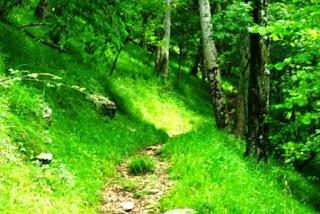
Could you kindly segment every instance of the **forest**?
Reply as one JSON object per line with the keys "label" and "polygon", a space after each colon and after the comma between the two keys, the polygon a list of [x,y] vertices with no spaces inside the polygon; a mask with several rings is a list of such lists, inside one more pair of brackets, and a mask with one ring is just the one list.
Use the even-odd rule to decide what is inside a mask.
{"label": "forest", "polygon": [[0,0],[0,214],[68,214],[72,213],[133,214],[249,214],[253,213],[264,214],[311,214],[320,212],[320,0],[314,0],[67,0]]}

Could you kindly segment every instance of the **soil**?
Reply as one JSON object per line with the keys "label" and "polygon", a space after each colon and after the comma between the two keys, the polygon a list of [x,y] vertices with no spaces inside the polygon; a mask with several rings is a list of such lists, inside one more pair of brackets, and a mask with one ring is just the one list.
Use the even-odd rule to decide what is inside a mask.
{"label": "soil", "polygon": [[173,185],[173,181],[169,181],[168,174],[169,165],[160,155],[163,145],[155,145],[147,148],[139,152],[138,155],[150,156],[154,161],[156,165],[156,169],[153,173],[137,176],[131,175],[128,171],[128,165],[134,157],[130,157],[122,162],[117,168],[118,174],[112,181],[108,182],[103,193],[103,204],[101,208],[102,213],[107,214],[123,214],[127,213],[134,214],[160,214],[159,201],[161,198]]}

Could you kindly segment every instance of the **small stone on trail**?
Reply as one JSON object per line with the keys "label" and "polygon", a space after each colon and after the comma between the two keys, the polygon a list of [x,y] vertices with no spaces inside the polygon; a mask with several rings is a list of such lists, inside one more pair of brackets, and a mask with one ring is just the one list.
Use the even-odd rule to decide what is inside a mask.
{"label": "small stone on trail", "polygon": [[40,153],[37,157],[36,155],[36,159],[40,161],[40,162],[44,164],[48,164],[52,161],[53,157],[52,153]]}
{"label": "small stone on trail", "polygon": [[192,209],[176,209],[174,210],[168,211],[163,214],[195,214],[195,211]]}
{"label": "small stone on trail", "polygon": [[122,209],[127,212],[129,212],[134,209],[134,203],[132,202],[124,202],[126,203],[122,203]]}
{"label": "small stone on trail", "polygon": [[149,194],[155,195],[153,194],[157,194],[161,191],[158,189],[151,189],[149,190]]}
{"label": "small stone on trail", "polygon": [[46,144],[47,143],[48,144],[52,144],[52,142],[53,142],[51,138],[47,138]]}

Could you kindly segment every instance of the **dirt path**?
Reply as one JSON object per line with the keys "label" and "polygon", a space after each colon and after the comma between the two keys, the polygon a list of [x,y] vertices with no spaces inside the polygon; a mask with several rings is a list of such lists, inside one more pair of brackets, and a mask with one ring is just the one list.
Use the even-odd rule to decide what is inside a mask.
{"label": "dirt path", "polygon": [[118,176],[107,184],[103,194],[103,198],[102,213],[109,214],[122,214],[126,213],[135,214],[156,214],[160,213],[159,206],[159,201],[163,194],[171,188],[173,184],[168,178],[168,173],[169,164],[162,159],[159,155],[162,149],[161,145],[149,147],[139,152],[138,155],[149,156],[154,160],[156,166],[155,173],[138,176],[131,175],[128,171],[128,165],[135,156],[127,159],[117,167]]}

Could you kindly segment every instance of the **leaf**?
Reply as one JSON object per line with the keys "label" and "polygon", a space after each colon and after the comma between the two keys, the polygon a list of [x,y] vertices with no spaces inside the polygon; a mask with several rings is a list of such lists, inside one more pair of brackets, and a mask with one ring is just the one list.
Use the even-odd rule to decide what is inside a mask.
{"label": "leaf", "polygon": [[288,111],[290,112],[287,112],[286,119],[289,119],[287,120],[291,119],[292,115],[292,111]]}
{"label": "leaf", "polygon": [[288,102],[284,104],[284,107],[287,109],[292,109],[294,105],[292,104],[294,103]]}
{"label": "leaf", "polygon": [[258,27],[260,26],[251,26],[253,27],[248,27],[248,31],[251,33],[259,33]]}
{"label": "leaf", "polygon": [[295,98],[295,102],[297,103],[299,107],[303,107],[304,106],[307,104],[307,99],[303,97],[300,96],[300,97]]}
{"label": "leaf", "polygon": [[283,62],[279,63],[278,63],[274,65],[275,69],[279,71],[283,70],[283,68],[284,68],[286,64]]}
{"label": "leaf", "polygon": [[273,41],[279,41],[280,39],[280,37],[276,35],[273,35],[272,38]]}
{"label": "leaf", "polygon": [[50,88],[52,88],[57,87],[55,85],[51,83],[47,83],[46,86]]}
{"label": "leaf", "polygon": [[305,125],[310,125],[312,121],[312,117],[311,113],[307,113],[301,118],[301,122]]}
{"label": "leaf", "polygon": [[83,92],[87,89],[83,87],[82,87],[78,90],[81,92]]}

